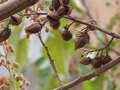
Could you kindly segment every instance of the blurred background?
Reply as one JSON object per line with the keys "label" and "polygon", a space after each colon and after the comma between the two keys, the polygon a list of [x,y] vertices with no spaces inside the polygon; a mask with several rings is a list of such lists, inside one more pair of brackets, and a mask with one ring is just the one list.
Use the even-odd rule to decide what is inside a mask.
{"label": "blurred background", "polygon": [[[15,72],[22,72],[25,76],[31,83],[30,88],[29,86],[28,90],[52,90],[55,88],[59,87],[59,85],[57,81],[54,73],[51,67],[45,51],[41,44],[36,36],[32,35],[29,40],[27,39],[26,39],[24,30],[25,26],[26,26],[32,23],[32,21],[24,19],[20,26],[15,27],[11,27],[13,28],[12,35],[9,40],[9,43],[13,44],[13,45],[15,49],[15,53],[10,55],[10,58],[20,63],[20,68]],[[60,34],[63,29],[62,27],[71,22],[65,18],[61,19],[61,25],[60,30],[56,31],[49,27],[49,23],[47,28],[51,29],[49,33],[45,33],[43,29],[42,36],[44,40],[48,46],[52,56],[54,58],[60,77],[65,84],[81,75],[85,75],[95,70],[90,66],[84,66],[79,63],[79,62],[81,58],[82,51],[74,51],[74,43],[75,35],[72,41],[66,42],[62,39]],[[70,16],[75,17],[79,19],[87,22],[91,20],[91,19],[95,20],[100,27],[104,28],[113,32],[120,33],[120,0],[71,0],[70,5],[74,8]],[[86,81],[78,85],[71,89],[69,90],[120,90],[120,65],[118,65],[107,72],[103,74],[88,81]],[[100,32],[90,32],[91,39],[90,43],[85,48],[89,49],[102,46],[111,38],[107,36]],[[119,56],[120,56],[120,40],[114,40],[111,44],[110,50],[109,52],[110,56],[114,59]],[[70,28],[73,34],[75,33],[75,30],[81,30],[84,26],[80,24],[75,24]],[[1,76],[8,75],[4,68],[1,68],[0,73]],[[47,12],[48,10],[48,6],[50,5],[51,1],[52,0],[44,0],[45,2]],[[94,57],[96,53],[92,53],[89,57]]]}

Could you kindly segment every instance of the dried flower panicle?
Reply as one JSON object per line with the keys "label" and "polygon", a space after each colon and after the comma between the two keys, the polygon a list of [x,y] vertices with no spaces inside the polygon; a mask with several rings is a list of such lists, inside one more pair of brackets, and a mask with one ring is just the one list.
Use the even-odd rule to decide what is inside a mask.
{"label": "dried flower panicle", "polygon": [[13,68],[19,68],[19,64],[15,62],[13,62],[12,65]]}
{"label": "dried flower panicle", "polygon": [[9,52],[14,53],[15,51],[12,45],[10,44],[9,44],[5,46],[7,48],[5,48],[7,52]]}
{"label": "dried flower panicle", "polygon": [[4,89],[10,89],[13,85],[14,84],[16,83],[14,82],[22,82],[23,84],[21,88],[24,88],[24,86],[29,86],[30,85],[29,81],[26,81],[25,76],[24,78],[23,74],[19,73],[18,74],[14,72],[13,68],[14,69],[18,69],[19,68],[19,64],[17,62],[13,62],[12,60],[8,58],[8,55],[9,53],[14,51],[14,50],[13,46],[6,41],[2,43],[1,48],[2,46],[4,50],[4,54],[1,54],[0,58],[1,56],[0,62],[0,66],[5,67],[9,72],[10,76],[8,77],[4,77],[0,76],[0,90],[1,88]]}
{"label": "dried flower panicle", "polygon": [[44,10],[44,1],[43,0],[39,0],[37,4],[38,4],[37,8],[41,9],[39,10]]}

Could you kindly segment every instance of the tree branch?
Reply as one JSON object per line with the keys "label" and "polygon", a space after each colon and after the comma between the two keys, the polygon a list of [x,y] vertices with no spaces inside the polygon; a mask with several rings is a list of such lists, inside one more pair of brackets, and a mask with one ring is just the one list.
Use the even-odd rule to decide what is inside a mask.
{"label": "tree branch", "polygon": [[120,63],[120,57],[116,58],[118,59],[113,60],[107,64],[103,66],[102,66],[95,71],[87,75],[81,76],[70,82],[71,83],[65,84],[65,85],[55,89],[53,90],[62,90],[60,89],[65,90],[66,90],[73,87],[78,84],[87,80],[91,80],[90,79],[99,75],[105,72],[106,71],[119,63]]}
{"label": "tree branch", "polygon": [[115,33],[109,31],[99,27],[96,25],[91,24],[80,20],[74,18],[70,16],[65,15],[64,18],[66,18],[75,22],[83,24],[88,26],[93,27],[97,30],[105,33],[106,34],[107,34],[114,37],[115,38],[120,39],[120,35],[119,34],[115,34]]}
{"label": "tree branch", "polygon": [[[85,8],[86,8],[86,11],[89,18],[94,20],[92,15],[90,11],[90,7],[87,6],[86,0],[80,0]],[[94,31],[95,35],[99,41],[103,44],[107,44],[98,36],[97,31]],[[116,51],[113,47],[109,46],[110,50],[112,50],[115,54],[120,55],[120,52]],[[103,33],[104,37],[107,38],[106,36],[107,35]]]}
{"label": "tree branch", "polygon": [[38,0],[8,0],[8,1],[2,4],[0,4],[0,21],[4,20],[3,19],[7,18],[20,11],[25,9],[26,8],[36,3]]}

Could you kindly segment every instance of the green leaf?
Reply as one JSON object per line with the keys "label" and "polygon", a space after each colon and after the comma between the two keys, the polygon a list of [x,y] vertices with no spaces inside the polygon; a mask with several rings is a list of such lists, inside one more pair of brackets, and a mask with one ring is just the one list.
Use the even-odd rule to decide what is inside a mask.
{"label": "green leaf", "polygon": [[52,1],[53,0],[44,0],[45,4],[45,5],[49,5]]}
{"label": "green leaf", "polygon": [[71,0],[70,5],[70,6],[78,11],[83,14],[86,14],[86,11],[78,7],[75,2],[77,1],[75,0]]}
{"label": "green leaf", "polygon": [[104,80],[104,75],[104,74],[97,77],[92,79],[93,80],[83,82],[82,85],[84,88],[84,90],[103,90]]}
{"label": "green leaf", "polygon": [[107,1],[106,6],[112,6],[114,4],[112,2],[108,2]]}
{"label": "green leaf", "polygon": [[106,27],[107,29],[112,30],[116,23],[120,18],[120,15],[116,14],[118,15],[113,16],[110,21],[110,22]]}
{"label": "green leaf", "polygon": [[[49,50],[54,60],[58,70],[60,74],[68,75],[68,71],[70,71],[68,69],[69,61],[71,57],[71,53],[73,52],[74,48],[74,47],[73,43],[69,41],[67,42],[66,42],[62,39],[59,31],[55,31],[53,30],[52,32],[53,36],[49,36],[47,40],[46,41],[47,46],[48,44]],[[44,48],[43,50],[43,54],[46,55],[46,52]]]}
{"label": "green leaf", "polygon": [[16,50],[15,57],[16,63],[17,61],[20,65],[19,71],[23,68],[25,64],[28,60],[28,55],[29,41],[27,39],[23,38],[24,39],[19,40],[18,45]]}
{"label": "green leaf", "polygon": [[41,57],[37,60],[36,61],[34,64],[36,65],[34,66],[39,66],[44,62],[45,58],[43,55],[42,57]]}
{"label": "green leaf", "polygon": [[[42,69],[40,69],[40,71],[39,71],[39,76],[40,78],[39,79],[40,79],[39,81],[40,81],[40,87],[41,89],[40,90],[46,90],[45,88],[49,87],[49,85],[51,85],[51,83],[49,83],[50,79],[53,74],[53,72],[50,66],[48,66]],[[47,90],[48,90],[48,89]]]}
{"label": "green leaf", "polygon": [[112,81],[108,79],[104,81],[104,85],[103,90],[108,90],[109,87],[109,90],[115,90],[115,86],[113,82],[114,81]]}

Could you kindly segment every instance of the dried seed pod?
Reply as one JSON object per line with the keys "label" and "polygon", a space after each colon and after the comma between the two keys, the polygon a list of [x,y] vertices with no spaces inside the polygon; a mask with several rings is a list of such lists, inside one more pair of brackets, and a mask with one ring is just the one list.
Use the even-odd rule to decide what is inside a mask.
{"label": "dried seed pod", "polygon": [[70,1],[71,0],[62,0],[64,5],[68,5]]}
{"label": "dried seed pod", "polygon": [[2,27],[0,30],[0,43],[6,40],[10,37],[11,33],[11,29],[7,27]]}
{"label": "dried seed pod", "polygon": [[87,43],[88,43],[90,39],[90,35],[87,33],[86,32],[85,36]]}
{"label": "dried seed pod", "polygon": [[50,5],[49,8],[50,11],[54,11],[54,7],[53,9],[52,5]]}
{"label": "dried seed pod", "polygon": [[81,37],[77,38],[77,39],[75,43],[75,50],[76,50],[85,46],[87,42],[85,37]]}
{"label": "dried seed pod", "polygon": [[60,17],[58,13],[59,12],[51,12],[50,15],[49,13],[47,17],[48,19],[51,23],[55,23],[59,21]]}
{"label": "dried seed pod", "polygon": [[18,15],[16,14],[10,17],[10,24],[14,25],[18,25],[22,22],[22,18]]}
{"label": "dried seed pod", "polygon": [[85,38],[87,42],[88,43],[90,39],[90,35],[86,32],[79,32],[78,36],[79,35],[78,37],[85,37]]}
{"label": "dried seed pod", "polygon": [[62,38],[66,41],[69,41],[72,37],[72,33],[68,30],[64,30],[62,34]]}
{"label": "dried seed pod", "polygon": [[54,23],[51,22],[50,25],[53,29],[58,29],[60,25],[60,22],[59,21]]}
{"label": "dried seed pod", "polygon": [[93,68],[99,68],[102,64],[103,63],[102,60],[103,57],[98,57],[100,56],[96,57],[92,60],[92,62],[91,63]]}
{"label": "dried seed pod", "polygon": [[79,62],[84,65],[88,65],[91,64],[92,59],[88,57],[83,57],[85,58],[81,58],[83,59]]}
{"label": "dried seed pod", "polygon": [[39,23],[34,23],[29,26],[25,28],[26,33],[37,33],[42,29],[42,25]]}
{"label": "dried seed pod", "polygon": [[72,9],[71,7],[67,6],[60,6],[58,10],[59,15],[61,16],[65,15],[69,15],[71,13]]}
{"label": "dried seed pod", "polygon": [[50,7],[54,9],[56,12],[60,6],[61,6],[59,2],[59,0],[52,0],[52,3]]}
{"label": "dried seed pod", "polygon": [[[58,9],[61,5],[59,1],[60,0],[52,0],[52,4],[50,6],[50,10],[53,10],[53,8],[56,12]],[[64,5],[68,5],[70,1],[71,0],[62,0],[63,4]]]}
{"label": "dried seed pod", "polygon": [[104,56],[102,62],[103,60],[103,65],[104,65],[110,62],[111,60],[112,62],[112,58],[111,57],[107,55],[108,56]]}

